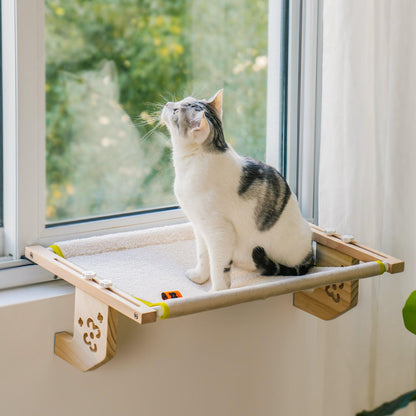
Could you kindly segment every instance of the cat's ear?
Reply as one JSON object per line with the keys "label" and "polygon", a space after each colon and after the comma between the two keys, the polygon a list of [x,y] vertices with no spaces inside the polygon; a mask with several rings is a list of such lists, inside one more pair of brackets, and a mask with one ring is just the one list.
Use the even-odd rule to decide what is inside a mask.
{"label": "cat's ear", "polygon": [[195,127],[192,128],[192,132],[195,138],[195,139],[198,143],[202,143],[205,141],[208,136],[210,131],[210,127],[207,120],[204,112],[200,112],[201,115],[199,120],[195,120]]}
{"label": "cat's ear", "polygon": [[212,106],[213,106],[218,115],[221,120],[222,118],[222,105],[223,89],[221,89],[207,102]]}

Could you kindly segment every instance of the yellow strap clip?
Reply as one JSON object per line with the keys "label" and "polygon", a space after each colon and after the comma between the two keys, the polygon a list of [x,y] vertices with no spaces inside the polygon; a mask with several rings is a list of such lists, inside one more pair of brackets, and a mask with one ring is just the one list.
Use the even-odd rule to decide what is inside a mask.
{"label": "yellow strap clip", "polygon": [[163,312],[161,316],[160,315],[160,319],[166,319],[169,317],[170,313],[169,307],[166,303],[162,302],[158,303],[152,303],[136,297],[134,298],[142,302],[147,305],[147,306],[152,307],[158,306],[161,307]]}
{"label": "yellow strap clip", "polygon": [[53,251],[56,254],[63,258],[65,258],[59,246],[55,244],[53,245],[50,246],[50,247]]}

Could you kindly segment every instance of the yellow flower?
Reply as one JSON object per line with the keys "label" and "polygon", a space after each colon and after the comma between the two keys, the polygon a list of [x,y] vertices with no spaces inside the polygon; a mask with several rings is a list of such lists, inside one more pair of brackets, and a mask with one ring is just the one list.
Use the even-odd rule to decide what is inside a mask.
{"label": "yellow flower", "polygon": [[163,24],[164,20],[163,16],[158,16],[157,18],[156,16],[155,22],[156,26],[161,26]]}
{"label": "yellow flower", "polygon": [[48,219],[54,218],[56,215],[56,210],[55,208],[51,206],[47,206],[46,211],[46,215]]}
{"label": "yellow flower", "polygon": [[55,13],[59,16],[63,16],[65,14],[65,10],[61,7],[57,7],[55,11]]}
{"label": "yellow flower", "polygon": [[148,112],[144,111],[140,114],[140,118],[146,122],[148,124],[153,125],[155,122],[155,120]]}
{"label": "yellow flower", "polygon": [[175,44],[174,47],[174,49],[175,53],[179,54],[183,54],[184,52],[184,48],[183,46],[179,44]]}
{"label": "yellow flower", "polygon": [[172,33],[177,35],[181,33],[181,29],[178,25],[174,25],[173,27],[172,25],[171,31]]}
{"label": "yellow flower", "polygon": [[168,56],[169,52],[168,48],[165,47],[161,49],[160,52],[161,56],[164,57]]}
{"label": "yellow flower", "polygon": [[159,46],[161,43],[161,39],[156,37],[154,39],[154,44],[155,46]]}
{"label": "yellow flower", "polygon": [[58,189],[54,189],[52,193],[52,197],[55,199],[58,199],[62,197],[62,194],[60,190]]}

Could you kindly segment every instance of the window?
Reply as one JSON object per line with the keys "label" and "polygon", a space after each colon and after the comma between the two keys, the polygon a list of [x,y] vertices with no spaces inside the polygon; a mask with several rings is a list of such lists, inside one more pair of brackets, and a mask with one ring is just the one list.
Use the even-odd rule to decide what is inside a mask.
{"label": "window", "polygon": [[47,192],[46,219],[48,223],[145,210],[177,204],[172,190],[173,176],[170,143],[165,129],[157,128],[160,106],[167,98],[177,100],[189,95],[208,98],[220,88],[225,87],[224,120],[228,140],[241,152],[260,159],[265,159],[267,71],[267,41],[268,1],[262,0],[196,2],[187,0],[171,2],[163,0],[144,1],[130,0],[85,1],[45,0],[46,98],[46,166]]}
{"label": "window", "polygon": [[206,2],[149,0],[64,1],[60,0],[21,0],[2,3],[4,136],[4,255],[20,264],[25,246],[34,243],[49,244],[58,240],[172,223],[186,220],[177,207],[171,189],[173,177],[167,131],[154,128],[157,105],[173,98],[179,99],[187,95],[207,98],[224,86],[224,124],[227,138],[239,153],[265,160],[281,169],[299,198],[305,215],[310,219],[314,218],[315,184],[319,129],[319,53],[320,1],[288,0],[265,1],[235,0]]}

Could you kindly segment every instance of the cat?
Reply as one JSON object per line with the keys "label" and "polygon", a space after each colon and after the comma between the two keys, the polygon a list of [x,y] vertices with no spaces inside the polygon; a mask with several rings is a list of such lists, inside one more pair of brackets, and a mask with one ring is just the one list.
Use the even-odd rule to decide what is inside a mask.
{"label": "cat", "polygon": [[166,125],[170,134],[173,150],[172,155],[175,171],[174,190],[177,200],[193,226],[197,251],[197,266],[193,269],[186,271],[186,276],[195,283],[202,284],[211,279],[213,292],[231,287],[231,269],[234,265],[249,271],[257,271],[264,275],[303,275],[313,265],[312,236],[310,227],[302,217],[298,204],[287,183],[277,170],[266,164],[238,154],[225,140],[222,125],[222,104],[223,90],[219,90],[210,100],[199,100],[189,97],[177,102],[167,102],[162,111],[161,122]]}

